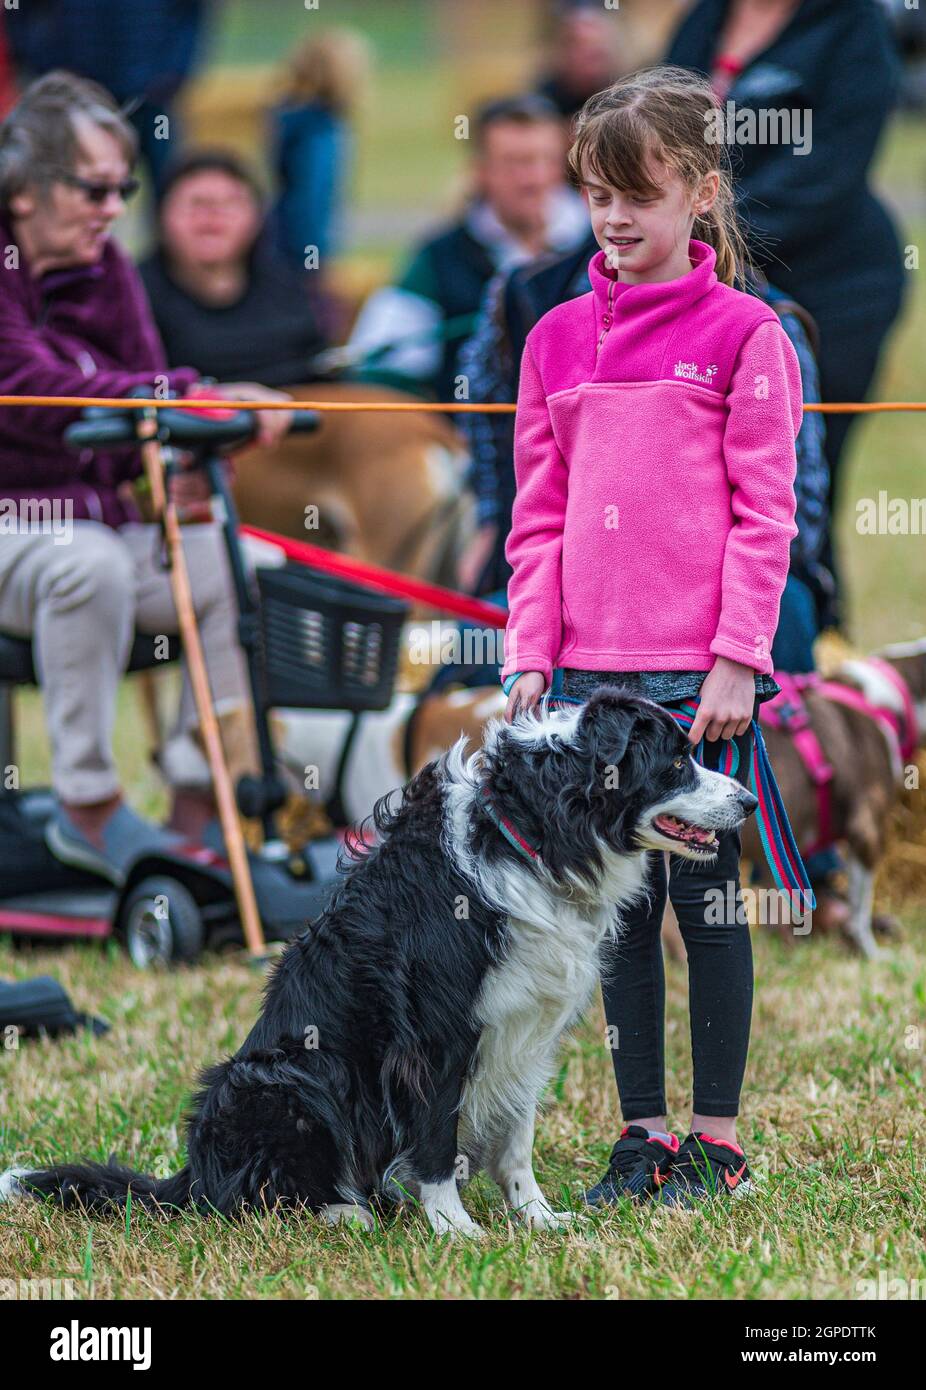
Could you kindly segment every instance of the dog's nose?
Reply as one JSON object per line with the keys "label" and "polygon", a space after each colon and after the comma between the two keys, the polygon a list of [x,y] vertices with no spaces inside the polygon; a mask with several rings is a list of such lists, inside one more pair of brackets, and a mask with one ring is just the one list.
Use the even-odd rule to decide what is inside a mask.
{"label": "dog's nose", "polygon": [[744,788],[740,788],[737,794],[737,800],[745,818],[755,812],[759,804],[756,796]]}

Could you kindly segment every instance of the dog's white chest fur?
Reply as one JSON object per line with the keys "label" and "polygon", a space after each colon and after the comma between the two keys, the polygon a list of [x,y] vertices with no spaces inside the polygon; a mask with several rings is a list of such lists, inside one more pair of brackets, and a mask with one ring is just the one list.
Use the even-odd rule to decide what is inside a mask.
{"label": "dog's white chest fur", "polygon": [[506,895],[508,902],[524,904],[519,915],[509,914],[509,949],[505,959],[487,972],[474,1013],[483,1026],[474,1071],[465,1088],[461,1105],[459,1133],[462,1152],[481,1156],[514,1119],[531,1114],[554,1069],[557,1046],[565,1030],[580,1017],[588,1005],[598,980],[600,943],[616,917],[616,907],[635,897],[643,882],[642,855],[639,862],[624,860],[611,902],[602,907],[582,909],[546,892],[530,874],[511,869]]}

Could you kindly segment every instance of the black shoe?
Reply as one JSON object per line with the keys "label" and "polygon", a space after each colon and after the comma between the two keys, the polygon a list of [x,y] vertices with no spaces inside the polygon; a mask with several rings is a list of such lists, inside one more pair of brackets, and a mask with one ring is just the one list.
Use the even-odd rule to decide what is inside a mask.
{"label": "black shoe", "polygon": [[647,1128],[636,1125],[625,1126],[612,1151],[608,1169],[602,1180],[586,1193],[584,1200],[589,1206],[602,1206],[611,1204],[623,1196],[640,1201],[653,1192],[669,1173],[679,1148],[678,1138],[672,1134],[672,1146],[659,1139],[650,1138]]}
{"label": "black shoe", "polygon": [[749,1171],[744,1152],[740,1147],[729,1142],[715,1139],[705,1133],[689,1134],[678,1151],[667,1181],[661,1183],[654,1201],[671,1207],[692,1208],[699,1202],[718,1195],[741,1196],[752,1190]]}

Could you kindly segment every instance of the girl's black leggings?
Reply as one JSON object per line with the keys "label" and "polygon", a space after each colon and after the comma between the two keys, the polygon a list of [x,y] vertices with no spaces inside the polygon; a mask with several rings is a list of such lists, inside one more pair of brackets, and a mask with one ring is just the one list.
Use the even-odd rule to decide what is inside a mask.
{"label": "girl's black leggings", "polygon": [[[688,957],[694,1112],[706,1116],[736,1116],[747,1059],[753,996],[753,965],[750,932],[741,896],[739,874],[741,842],[739,831],[722,832],[717,858],[710,866],[670,855],[668,876],[663,851],[650,851],[650,895],[625,913],[618,941],[603,948],[602,989],[615,1074],[625,1123],[666,1114],[664,1035],[665,988],[661,926],[667,895],[672,901]],[[734,740],[739,750],[739,766],[734,776],[747,785],[753,739],[751,729]],[[704,766],[716,770],[725,742],[704,739]],[[667,703],[663,707],[672,714],[679,706]],[[757,719],[760,706],[757,699],[753,716]]]}

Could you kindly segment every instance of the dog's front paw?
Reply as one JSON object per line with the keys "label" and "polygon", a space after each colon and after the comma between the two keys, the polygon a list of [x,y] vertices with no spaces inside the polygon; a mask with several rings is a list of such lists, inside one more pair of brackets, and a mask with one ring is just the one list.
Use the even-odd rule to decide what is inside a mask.
{"label": "dog's front paw", "polygon": [[25,1190],[17,1180],[18,1178],[28,1174],[31,1170],[19,1167],[12,1167],[0,1173],[0,1202],[9,1202],[20,1200],[25,1194]]}
{"label": "dog's front paw", "polygon": [[554,1211],[544,1203],[537,1201],[526,1204],[514,1213],[523,1224],[531,1229],[544,1230],[564,1230],[571,1224],[588,1219],[585,1214],[571,1211]]}
{"label": "dog's front paw", "polygon": [[442,1213],[429,1214],[429,1219],[435,1234],[453,1240],[462,1238],[479,1240],[486,1235],[484,1228],[467,1216],[458,1216],[450,1217]]}
{"label": "dog's front paw", "polygon": [[326,1205],[320,1209],[319,1216],[326,1224],[334,1226],[340,1224],[357,1226],[370,1230],[375,1230],[375,1220],[372,1213],[369,1209],[358,1204],[339,1203]]}

